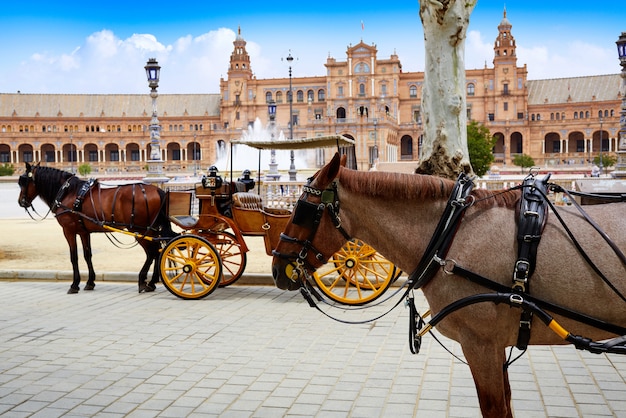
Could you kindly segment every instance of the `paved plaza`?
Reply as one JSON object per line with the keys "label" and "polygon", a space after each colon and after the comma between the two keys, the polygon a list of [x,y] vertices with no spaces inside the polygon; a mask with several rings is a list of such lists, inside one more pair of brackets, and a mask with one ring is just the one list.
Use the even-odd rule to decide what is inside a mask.
{"label": "paved plaza", "polygon": [[[383,318],[362,326],[337,323],[310,308],[297,292],[285,292],[270,286],[233,286],[217,290],[205,299],[190,301],[179,300],[160,285],[156,294],[137,294],[135,283],[99,282],[95,291],[68,295],[66,282],[40,281],[0,281],[0,415],[8,417],[122,417],[215,417],[268,417],[291,416],[350,417],[480,417],[469,368],[451,356],[429,335],[425,336],[421,354],[412,356],[408,347],[408,312],[402,305]],[[515,414],[520,417],[626,416],[626,358],[615,355],[593,355],[567,347],[534,347],[510,368]],[[340,319],[357,321],[377,315],[388,308],[379,307],[348,312],[332,309]],[[456,354],[461,355],[459,345],[441,337],[442,342]],[[425,309],[425,302],[418,291],[418,307]]]}

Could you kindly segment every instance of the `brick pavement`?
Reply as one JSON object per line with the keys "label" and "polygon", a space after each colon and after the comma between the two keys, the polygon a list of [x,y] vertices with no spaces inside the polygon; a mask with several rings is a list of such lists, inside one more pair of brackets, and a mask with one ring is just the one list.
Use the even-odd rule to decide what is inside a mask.
{"label": "brick pavement", "polygon": [[[334,322],[308,307],[297,292],[284,292],[269,286],[234,286],[217,290],[204,300],[180,301],[161,286],[155,294],[137,294],[133,283],[99,283],[95,291],[66,296],[67,283],[49,282],[0,282],[0,414],[9,417],[123,417],[276,417],[280,416],[359,417],[471,417],[480,416],[469,368],[445,352],[430,335],[425,337],[421,354],[411,355],[407,343],[408,312],[401,307],[370,325],[347,325]],[[516,417],[626,416],[626,357],[581,353],[570,347],[532,347],[526,355],[512,366],[510,373]],[[335,311],[340,318],[356,320],[374,316],[381,308],[349,312]],[[442,337],[444,343],[459,355],[460,347]],[[419,306],[426,306],[418,291]]]}

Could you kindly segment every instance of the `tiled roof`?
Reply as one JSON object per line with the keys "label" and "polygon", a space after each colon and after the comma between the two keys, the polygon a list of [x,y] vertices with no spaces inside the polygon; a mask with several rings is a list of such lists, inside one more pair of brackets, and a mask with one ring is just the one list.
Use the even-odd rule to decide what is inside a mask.
{"label": "tiled roof", "polygon": [[621,78],[619,74],[577,77],[556,79],[532,80],[528,80],[528,105],[535,105],[565,103],[587,102],[592,101],[595,95],[595,101],[607,101],[618,100],[618,94],[620,90]]}
{"label": "tiled roof", "polygon": [[[123,117],[144,117],[152,113],[152,100],[148,94],[142,95],[119,94],[103,95],[39,94],[0,94],[0,116],[8,117],[15,113],[19,117],[32,117],[38,114],[41,117],[57,117],[61,115],[65,117]],[[187,115],[192,116],[219,116],[220,106],[220,94],[164,94],[158,96],[157,103],[158,115],[179,116]]]}

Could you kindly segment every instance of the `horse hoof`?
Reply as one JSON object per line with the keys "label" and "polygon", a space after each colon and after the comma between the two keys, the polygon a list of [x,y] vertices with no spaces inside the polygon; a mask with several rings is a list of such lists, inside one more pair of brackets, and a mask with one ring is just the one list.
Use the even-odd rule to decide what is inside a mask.
{"label": "horse hoof", "polygon": [[89,291],[94,290],[95,286],[95,284],[86,284],[84,288],[84,290]]}
{"label": "horse hoof", "polygon": [[138,293],[141,293],[145,291],[146,289],[146,285],[145,283],[141,283],[140,285],[139,283]]}
{"label": "horse hoof", "polygon": [[79,290],[78,288],[73,288],[71,286],[67,293],[68,294],[76,294],[80,291]]}
{"label": "horse hoof", "polygon": [[156,289],[156,285],[151,283],[147,283],[145,287],[145,292],[154,292]]}

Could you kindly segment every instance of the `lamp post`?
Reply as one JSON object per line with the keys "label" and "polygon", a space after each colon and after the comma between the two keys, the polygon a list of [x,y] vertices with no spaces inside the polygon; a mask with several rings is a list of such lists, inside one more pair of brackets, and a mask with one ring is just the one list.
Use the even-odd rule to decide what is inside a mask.
{"label": "lamp post", "polygon": [[601,115],[600,117],[600,141],[599,160],[599,164],[600,176],[602,175],[603,167],[603,157],[602,153],[603,139],[603,120]]}
{"label": "lamp post", "polygon": [[373,161],[372,162],[372,167],[375,167],[377,163],[378,157],[378,153],[377,132],[377,124],[378,122],[376,117],[373,121],[375,134],[374,139],[373,155],[372,157]]}
{"label": "lamp post", "polygon": [[[275,125],[276,109],[276,103],[273,99],[268,102],[268,131],[270,134],[270,138],[273,142],[275,138],[276,129]],[[271,149],[271,160],[269,165],[270,169],[267,175],[267,177],[273,180],[277,180],[280,178],[280,174],[277,169],[278,164],[276,162],[276,153],[275,149]]]}
{"label": "lamp post", "polygon": [[618,161],[616,165],[616,170],[612,173],[613,177],[625,179],[626,177],[626,32],[622,32],[621,35],[616,42],[620,64],[622,68],[621,73],[622,84],[621,87],[621,95],[622,99],[621,104],[620,117],[619,144],[617,153]]}
{"label": "lamp post", "polygon": [[160,76],[160,66],[155,58],[150,58],[145,67],[148,83],[151,90],[150,95],[152,99],[152,115],[149,128],[150,136],[150,151],[148,163],[148,176],[144,178],[144,182],[151,183],[162,183],[170,180],[163,176],[163,170],[160,143],[160,127],[157,115],[157,100],[158,94],[157,90]]}
{"label": "lamp post", "polygon": [[73,136],[70,132],[70,142],[69,155],[70,167],[70,171],[75,174],[73,164]]}
{"label": "lamp post", "polygon": [[197,174],[197,164],[196,145],[196,133],[194,133],[193,138],[193,158],[194,174],[194,178]]}
{"label": "lamp post", "polygon": [[[288,63],[289,67],[289,89],[288,93],[289,109],[289,124],[290,140],[293,140],[293,104],[292,81],[292,62],[295,60],[290,51],[288,55],[285,59]],[[288,173],[289,173],[289,181],[296,181],[296,175],[297,173],[294,160],[295,158],[293,149],[290,152],[290,165]]]}

